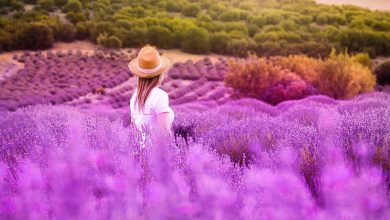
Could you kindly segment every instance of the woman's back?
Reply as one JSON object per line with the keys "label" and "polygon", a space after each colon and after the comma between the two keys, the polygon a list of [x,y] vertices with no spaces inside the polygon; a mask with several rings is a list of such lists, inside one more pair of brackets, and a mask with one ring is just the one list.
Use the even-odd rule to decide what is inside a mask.
{"label": "woman's back", "polygon": [[168,113],[168,119],[171,126],[174,119],[174,114],[173,110],[169,107],[169,98],[167,93],[163,90],[155,86],[151,91],[145,102],[143,111],[140,110],[138,104],[136,103],[137,93],[137,88],[130,99],[130,107],[131,117],[133,121],[139,130],[142,130],[142,125],[147,125],[151,127],[155,126],[157,122],[157,118],[156,116],[160,113]]}

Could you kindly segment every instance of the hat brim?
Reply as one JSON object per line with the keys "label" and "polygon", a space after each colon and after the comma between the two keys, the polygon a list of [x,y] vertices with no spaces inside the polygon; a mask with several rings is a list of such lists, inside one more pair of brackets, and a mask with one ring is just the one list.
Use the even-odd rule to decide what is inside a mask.
{"label": "hat brim", "polygon": [[171,61],[168,58],[161,56],[161,67],[158,71],[151,73],[145,73],[138,70],[138,58],[136,58],[130,61],[128,65],[129,70],[135,75],[142,78],[151,78],[157,76],[161,74],[171,65]]}

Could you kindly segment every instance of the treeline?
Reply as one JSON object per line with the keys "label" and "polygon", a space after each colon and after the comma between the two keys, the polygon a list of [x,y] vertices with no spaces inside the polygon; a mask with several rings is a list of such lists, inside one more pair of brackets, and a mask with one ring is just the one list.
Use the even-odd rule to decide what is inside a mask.
{"label": "treeline", "polygon": [[190,53],[215,53],[240,56],[245,56],[249,52],[264,56],[298,54],[302,53],[311,56],[327,56],[332,48],[339,50],[348,49],[350,53],[365,52],[373,56],[390,55],[390,13],[369,10],[351,6],[336,6],[320,5],[311,0],[265,0],[261,1],[245,0],[228,0],[224,1],[212,0],[100,0],[96,1],[82,0],[0,0],[0,50],[29,49],[43,49],[51,47],[55,41],[70,41],[87,39],[104,47],[138,47],[148,43],[163,48],[179,48]]}

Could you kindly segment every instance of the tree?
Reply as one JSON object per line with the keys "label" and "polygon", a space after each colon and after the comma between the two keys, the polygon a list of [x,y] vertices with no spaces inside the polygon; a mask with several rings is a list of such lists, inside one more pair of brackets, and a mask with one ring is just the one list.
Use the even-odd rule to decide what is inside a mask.
{"label": "tree", "polygon": [[57,7],[61,7],[65,5],[66,4],[68,0],[55,0],[55,4]]}
{"label": "tree", "polygon": [[36,4],[37,2],[37,0],[24,0],[22,1],[26,4]]}
{"label": "tree", "polygon": [[102,33],[98,35],[97,41],[98,45],[107,48],[118,48],[122,47],[122,43],[120,39],[116,36],[108,36],[108,34],[106,33]]}
{"label": "tree", "polygon": [[209,42],[209,34],[206,29],[197,27],[193,27],[188,29],[184,31],[183,37],[184,37],[182,42],[181,43],[181,47],[184,51],[192,53],[199,53],[197,54],[205,53],[209,52],[210,47]]}
{"label": "tree", "polygon": [[97,22],[99,23],[94,23],[91,25],[90,26],[89,33],[90,31],[90,37],[92,41],[96,41],[97,37],[102,33],[105,32],[109,35],[114,35],[115,33],[114,26],[109,22]]}
{"label": "tree", "polygon": [[231,39],[230,35],[225,32],[215,32],[217,33],[212,33],[210,37],[210,43],[211,51],[216,53],[225,54],[228,52],[227,49],[227,47],[232,38]]}
{"label": "tree", "polygon": [[118,33],[122,42],[122,45],[126,47],[139,47],[145,44],[146,44],[147,38],[147,33],[146,29],[138,27],[134,27],[136,28],[125,29],[121,28],[118,31]]}
{"label": "tree", "polygon": [[173,44],[172,39],[173,41],[173,36],[172,32],[168,29],[164,27],[158,26],[153,26],[148,30],[147,37],[149,43],[160,47],[163,48],[171,48]]}
{"label": "tree", "polygon": [[83,9],[82,6],[81,2],[78,0],[69,0],[66,4],[62,9],[62,11],[66,13],[67,12],[71,12],[69,11],[76,12],[82,12]]}
{"label": "tree", "polygon": [[228,10],[230,11],[226,11],[222,13],[219,17],[220,20],[225,22],[234,21],[238,21],[240,18],[240,11],[238,10]]}
{"label": "tree", "polygon": [[58,29],[55,35],[55,40],[60,41],[68,42],[72,42],[75,39],[77,30],[74,26],[73,24],[69,23],[63,23],[65,24],[60,24]]}
{"label": "tree", "polygon": [[5,31],[1,30],[0,31],[0,52],[6,50],[12,50],[14,45],[13,36],[9,33]]}
{"label": "tree", "polygon": [[84,21],[86,20],[84,15],[82,14],[84,13],[70,11],[66,13],[66,17],[68,21],[73,22],[71,23],[75,24],[79,22]]}
{"label": "tree", "polygon": [[180,1],[168,1],[166,6],[166,10],[169,12],[181,12],[183,10],[184,6],[184,2]]}
{"label": "tree", "polygon": [[19,48],[24,49],[30,49],[34,50],[43,49],[47,49],[53,46],[54,41],[53,32],[46,24],[38,23],[30,23],[20,28],[16,33],[17,44]]}
{"label": "tree", "polygon": [[22,1],[18,0],[12,0],[11,3],[11,8],[16,11],[18,11],[24,8],[24,3]]}
{"label": "tree", "polygon": [[385,85],[389,85],[390,83],[390,60],[387,61],[383,63],[375,69],[375,73],[377,78],[378,84]]}
{"label": "tree", "polygon": [[201,10],[200,6],[198,4],[192,3],[193,4],[188,4],[188,5],[184,7],[183,11],[183,15],[187,16],[188,17],[196,17]]}
{"label": "tree", "polygon": [[39,7],[47,11],[52,11],[54,10],[55,2],[54,0],[38,0],[38,3]]}
{"label": "tree", "polygon": [[89,28],[88,23],[84,22],[78,22],[76,25],[76,34],[75,38],[78,39],[84,39],[88,38],[89,32]]}

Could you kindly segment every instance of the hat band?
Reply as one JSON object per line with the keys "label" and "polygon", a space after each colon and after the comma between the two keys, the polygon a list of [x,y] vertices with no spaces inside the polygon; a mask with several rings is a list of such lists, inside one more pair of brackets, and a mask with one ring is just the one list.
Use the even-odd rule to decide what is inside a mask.
{"label": "hat band", "polygon": [[145,69],[137,65],[138,72],[139,70],[140,72],[148,74],[153,73],[160,70],[162,65],[161,59],[159,56],[159,61],[160,61],[158,66],[154,68],[150,69]]}

